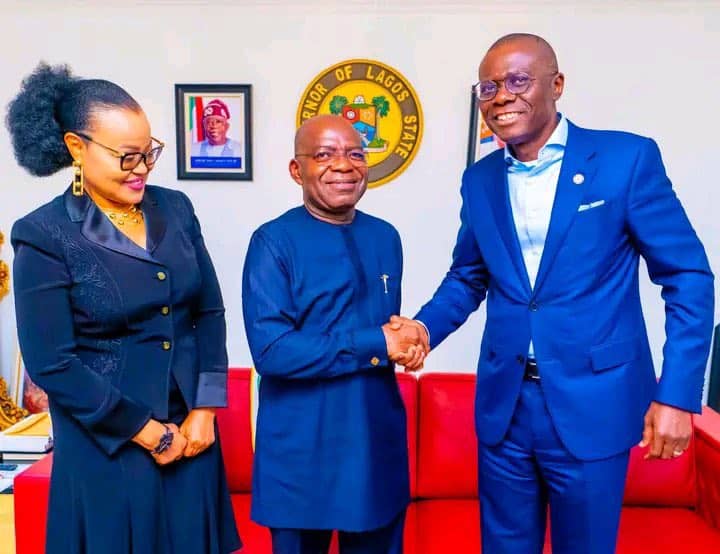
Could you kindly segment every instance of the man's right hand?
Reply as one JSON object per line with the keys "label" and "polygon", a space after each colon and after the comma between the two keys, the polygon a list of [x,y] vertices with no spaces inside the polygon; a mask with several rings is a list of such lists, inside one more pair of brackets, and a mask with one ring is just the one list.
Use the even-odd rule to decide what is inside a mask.
{"label": "man's right hand", "polygon": [[404,366],[406,370],[414,371],[422,368],[424,360],[430,350],[428,336],[424,326],[418,322],[401,316],[392,316],[390,321],[382,326],[386,340],[388,355],[392,361]]}

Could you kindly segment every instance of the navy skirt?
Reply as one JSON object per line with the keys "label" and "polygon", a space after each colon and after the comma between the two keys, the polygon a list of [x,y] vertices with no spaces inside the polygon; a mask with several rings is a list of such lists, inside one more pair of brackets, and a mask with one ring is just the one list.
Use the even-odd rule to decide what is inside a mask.
{"label": "navy skirt", "polygon": [[[77,424],[61,410],[52,409],[56,440],[51,482],[46,549],[46,554],[227,554],[240,549],[242,545],[236,527],[218,438],[212,446],[195,458],[186,458],[164,467],[158,466],[147,452],[133,444],[128,444],[112,457],[107,456]],[[174,385],[170,395],[170,421],[180,424],[188,413],[178,389]]]}

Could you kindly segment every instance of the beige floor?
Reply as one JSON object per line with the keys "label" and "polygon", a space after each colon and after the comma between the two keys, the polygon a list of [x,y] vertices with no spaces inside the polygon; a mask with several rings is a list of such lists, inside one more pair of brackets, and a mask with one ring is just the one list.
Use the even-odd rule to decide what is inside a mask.
{"label": "beige floor", "polygon": [[0,494],[0,554],[15,554],[15,547],[13,507],[13,496],[10,494]]}

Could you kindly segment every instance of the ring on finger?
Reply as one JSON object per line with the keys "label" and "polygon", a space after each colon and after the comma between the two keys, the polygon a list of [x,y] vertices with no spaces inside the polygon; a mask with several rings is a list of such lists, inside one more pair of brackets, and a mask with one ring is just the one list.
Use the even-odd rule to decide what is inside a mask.
{"label": "ring on finger", "polygon": [[673,457],[677,457],[681,456],[684,452],[685,451],[677,449],[673,451]]}

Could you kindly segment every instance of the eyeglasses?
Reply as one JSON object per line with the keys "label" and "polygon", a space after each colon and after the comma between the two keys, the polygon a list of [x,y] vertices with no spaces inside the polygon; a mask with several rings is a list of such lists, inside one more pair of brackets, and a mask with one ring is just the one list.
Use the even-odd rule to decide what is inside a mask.
{"label": "eyeglasses", "polygon": [[[525,73],[519,72],[513,72],[506,75],[504,79],[500,80],[483,80],[473,85],[473,89],[478,100],[485,102],[491,100],[496,96],[500,89],[501,85],[504,85],[506,91],[513,95],[517,95],[525,93],[530,87],[533,81],[538,80]],[[555,75],[556,73],[550,74]]]}
{"label": "eyeglasses", "polygon": [[95,144],[104,148],[110,152],[116,157],[119,158],[121,170],[130,171],[136,168],[142,161],[149,170],[154,166],[163,150],[165,144],[161,141],[151,136],[151,140],[159,144],[146,153],[136,152],[124,153],[100,143],[84,133],[74,131],[75,134]]}
{"label": "eyeglasses", "polygon": [[294,157],[311,157],[317,164],[324,165],[329,165],[340,160],[344,157],[348,159],[353,166],[362,166],[367,164],[367,156],[363,149],[359,148],[355,148],[347,150],[342,150],[323,148],[314,153],[296,153]]}

